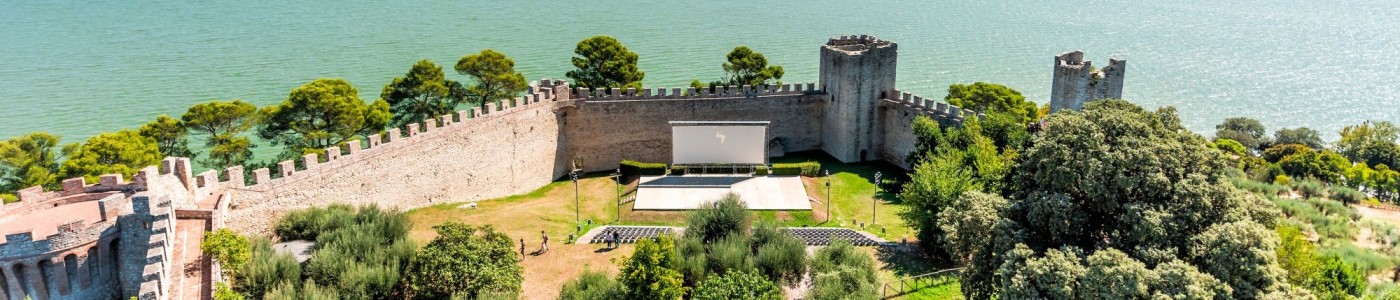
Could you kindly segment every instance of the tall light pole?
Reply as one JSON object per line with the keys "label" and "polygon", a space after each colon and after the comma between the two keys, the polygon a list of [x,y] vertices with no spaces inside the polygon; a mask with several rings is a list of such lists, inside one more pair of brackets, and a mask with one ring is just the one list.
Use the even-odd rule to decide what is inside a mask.
{"label": "tall light pole", "polygon": [[872,199],[872,217],[871,226],[874,226],[876,221],[876,206],[880,192],[881,186],[880,188],[880,184],[881,172],[877,171],[874,175],[874,177],[876,188],[875,196]]}
{"label": "tall light pole", "polygon": [[826,221],[829,223],[830,222],[831,206],[831,181],[830,174],[829,170],[824,170],[824,176],[827,182],[825,183],[827,191],[826,203],[827,215]]}
{"label": "tall light pole", "polygon": [[620,183],[622,175],[620,168],[618,168],[614,177],[615,179],[615,190],[617,197],[615,201],[617,212],[617,216],[616,214],[617,221],[620,221],[621,214],[620,213],[621,198],[620,197]]}
{"label": "tall light pole", "polygon": [[580,225],[579,208],[580,210],[579,203],[579,194],[578,175],[577,171],[571,170],[570,175],[571,179],[575,186],[576,194],[576,225]]}

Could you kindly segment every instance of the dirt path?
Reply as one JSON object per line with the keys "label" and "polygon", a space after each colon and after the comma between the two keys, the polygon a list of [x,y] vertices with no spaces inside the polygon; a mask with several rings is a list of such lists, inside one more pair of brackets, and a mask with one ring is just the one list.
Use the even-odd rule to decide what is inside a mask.
{"label": "dirt path", "polygon": [[527,248],[527,254],[522,264],[524,271],[524,281],[522,285],[522,299],[554,299],[558,297],[559,290],[566,282],[579,276],[585,270],[603,271],[615,277],[619,269],[617,262],[633,252],[633,245],[624,245],[614,250],[604,251],[602,245],[595,244],[577,245],[551,245],[549,252],[537,255],[530,253],[538,250],[536,242],[533,248]]}
{"label": "dirt path", "polygon": [[1358,205],[1352,205],[1351,207],[1355,209],[1363,217],[1389,222],[1398,226],[1400,226],[1400,211],[1394,211],[1374,208]]}

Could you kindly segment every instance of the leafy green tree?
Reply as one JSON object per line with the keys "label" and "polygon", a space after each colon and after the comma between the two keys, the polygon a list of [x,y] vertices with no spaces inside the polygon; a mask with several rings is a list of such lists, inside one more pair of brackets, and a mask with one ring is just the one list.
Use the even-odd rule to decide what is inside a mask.
{"label": "leafy green tree", "polygon": [[88,182],[96,182],[100,175],[117,173],[126,178],[130,178],[140,169],[158,164],[162,158],[156,140],[141,135],[135,130],[121,130],[116,132],[103,133],[90,138],[84,143],[80,145],[76,144],[65,146],[64,152],[67,158],[60,167],[60,173],[67,177],[85,177]]}
{"label": "leafy green tree", "polygon": [[673,268],[679,263],[673,239],[666,234],[655,238],[641,240],[637,243],[632,256],[623,262],[618,281],[624,288],[624,299],[641,299],[668,300],[680,298],[685,291],[681,273]]}
{"label": "leafy green tree", "polygon": [[963,285],[967,295],[999,295],[1004,299],[1034,297],[1069,298],[1084,290],[1085,258],[1103,251],[1121,251],[1125,256],[1105,254],[1121,263],[1127,258],[1155,267],[1175,261],[1185,261],[1200,274],[1177,269],[1172,276],[1194,278],[1192,284],[1207,290],[1186,292],[1167,288],[1148,277],[1148,293],[1163,295],[1211,295],[1214,290],[1207,276],[1231,286],[1235,297],[1248,298],[1291,290],[1275,260],[1276,235],[1261,224],[1273,224],[1278,212],[1268,201],[1246,197],[1230,184],[1226,160],[1203,138],[1184,129],[1173,109],[1160,109],[1154,113],[1120,99],[1089,102],[1083,110],[1051,114],[1046,121],[1047,129],[1034,134],[1009,175],[1009,186],[1003,190],[1010,202],[993,237],[996,256],[985,261],[973,260],[973,268],[999,269],[1002,281],[996,286]]}
{"label": "leafy green tree", "polygon": [[515,62],[505,55],[490,49],[484,49],[480,53],[465,56],[459,60],[455,68],[459,74],[466,75],[474,79],[476,83],[466,89],[467,93],[477,105],[484,105],[491,102],[512,97],[528,89],[527,82],[522,74],[514,70]]}
{"label": "leafy green tree", "polygon": [[1017,117],[1016,123],[1024,123],[1037,119],[1038,109],[1034,102],[1027,101],[1020,92],[1002,85],[991,83],[977,82],[970,85],[956,84],[950,85],[945,101],[952,105],[980,112],[1005,112]]}
{"label": "leafy green tree", "polygon": [[1022,121],[1023,118],[1011,112],[992,111],[986,113],[986,117],[977,119],[976,121],[980,127],[982,135],[991,139],[994,143],[996,149],[1003,149],[1003,151],[1020,149],[1024,147],[1025,142],[1029,140],[1030,135],[1027,128],[1027,122]]}
{"label": "leafy green tree", "polygon": [[565,75],[573,80],[576,85],[589,88],[641,88],[641,83],[646,74],[637,69],[638,55],[624,47],[616,38],[601,35],[588,38],[580,41],[574,51],[577,56],[570,59],[576,70],[568,71]]}
{"label": "leafy green tree", "polygon": [[[261,299],[284,283],[292,284],[300,281],[301,268],[296,258],[288,254],[278,253],[272,249],[272,244],[267,239],[258,239],[253,241],[250,258],[242,270],[234,273],[236,280],[232,280],[235,289],[253,299]],[[295,286],[291,286],[292,290],[295,290]]]}
{"label": "leafy green tree", "polygon": [[1360,161],[1372,165],[1384,164],[1390,166],[1400,165],[1400,145],[1395,144],[1400,137],[1400,128],[1389,122],[1367,122],[1357,125],[1345,127],[1340,133],[1341,137],[1336,148],[1341,154],[1354,161]]}
{"label": "leafy green tree", "polygon": [[1302,144],[1314,149],[1321,149],[1325,146],[1318,131],[1305,127],[1291,128],[1283,128],[1274,132],[1274,142],[1278,144]]}
{"label": "leafy green tree", "polygon": [[245,300],[246,298],[241,294],[235,291],[227,284],[223,282],[218,282],[215,287],[213,295],[213,300]]}
{"label": "leafy green tree", "polygon": [[1242,117],[1225,118],[1224,122],[1216,126],[1215,138],[1222,138],[1231,139],[1239,142],[1250,149],[1258,149],[1269,145],[1270,143],[1265,135],[1266,129],[1262,123],[1254,119]]}
{"label": "leafy green tree", "polygon": [[765,57],[762,53],[756,52],[745,46],[737,46],[726,56],[727,62],[722,65],[722,67],[728,75],[725,84],[737,86],[746,85],[757,86],[765,84],[770,80],[776,81],[780,81],[785,72],[781,66],[769,66]]}
{"label": "leafy green tree", "polygon": [[251,258],[251,244],[249,240],[226,228],[222,228],[212,232],[205,236],[200,246],[203,253],[219,262],[226,270],[240,270],[245,263]]}
{"label": "leafy green tree", "polygon": [[1178,260],[1172,260],[1165,263],[1158,264],[1153,270],[1154,274],[1150,288],[1153,292],[1153,299],[1226,299],[1233,293],[1233,289],[1229,286],[1210,275],[1200,272],[1194,265]]}
{"label": "leafy green tree", "polygon": [[57,149],[59,142],[59,137],[43,132],[35,132],[0,142],[0,193],[13,192],[17,190],[34,186],[43,186],[47,189],[56,189],[58,185],[57,175],[59,170]]}
{"label": "leafy green tree", "polygon": [[1225,138],[1218,138],[1213,142],[1213,147],[1222,151],[1228,154],[1239,156],[1244,156],[1248,154],[1246,147],[1237,141]]}
{"label": "leafy green tree", "polygon": [[701,300],[759,299],[768,300],[778,300],[785,299],[780,289],[772,282],[763,276],[755,273],[745,272],[729,272],[720,276],[713,276],[707,279],[697,287],[692,294],[692,299]]}
{"label": "leafy green tree", "polygon": [[410,124],[418,123],[451,113],[459,103],[463,101],[463,95],[454,93],[454,89],[461,91],[461,84],[451,80],[447,80],[441,67],[428,60],[420,60],[402,77],[396,77],[382,89],[380,98],[388,103],[393,116],[389,124],[394,127],[400,127]]}
{"label": "leafy green tree", "polygon": [[1280,266],[1287,274],[1287,280],[1294,285],[1305,285],[1316,275],[1320,268],[1312,242],[1306,239],[1299,228],[1291,225],[1286,225],[1276,228],[1280,241],[1276,254]]}
{"label": "leafy green tree", "polygon": [[1338,181],[1346,169],[1351,166],[1351,162],[1341,155],[1329,150],[1324,150],[1320,151],[1313,151],[1286,156],[1278,162],[1279,166],[1284,170],[1287,175],[1293,178],[1313,178],[1330,183]]}
{"label": "leafy green tree", "polygon": [[730,236],[739,235],[744,235],[752,222],[752,217],[745,205],[736,194],[728,194],[715,202],[711,203],[710,207],[692,211],[687,218],[687,228],[686,235],[699,237],[701,242],[706,243],[716,242]]}
{"label": "leafy green tree", "polygon": [[1313,151],[1313,149],[1301,144],[1276,144],[1264,150],[1261,154],[1261,158],[1262,158],[1271,163],[1277,163],[1285,157],[1297,154],[1305,154]]}
{"label": "leafy green tree", "polygon": [[246,164],[252,157],[252,150],[254,146],[249,138],[239,135],[259,123],[258,109],[255,105],[239,100],[231,101],[213,101],[197,104],[189,108],[186,113],[181,116],[181,120],[184,127],[198,134],[206,137],[206,146],[209,150],[208,159],[202,161],[203,164],[216,169],[222,169],[232,166]]}
{"label": "leafy green tree", "polygon": [[[1009,207],[1008,201],[1001,196],[974,191],[967,191],[937,214],[937,223],[943,234],[942,240],[951,257],[961,266],[988,265],[993,263],[997,255],[995,241],[989,237],[994,236],[997,227],[1002,221],[1004,211]],[[961,284],[966,297],[970,299],[986,299],[994,295],[982,293],[994,289],[997,282],[996,269],[976,268],[964,268],[961,274]]]}
{"label": "leafy green tree", "polygon": [[757,270],[775,283],[780,284],[794,284],[801,280],[807,270],[806,243],[772,224],[766,222],[754,227],[751,244],[754,249],[753,263]]}
{"label": "leafy green tree", "polygon": [[182,157],[193,158],[197,155],[188,148],[188,131],[183,123],[179,120],[166,115],[160,115],[153,121],[142,126],[138,131],[142,135],[156,140],[161,153],[165,156],[172,157]]}
{"label": "leafy green tree", "polygon": [[559,299],[564,300],[583,300],[606,299],[621,299],[621,288],[616,281],[608,277],[605,273],[586,270],[578,277],[564,284],[561,289]]}
{"label": "leafy green tree", "polygon": [[497,231],[491,226],[476,227],[462,223],[451,222],[433,227],[439,234],[420,251],[408,273],[407,284],[409,293],[418,299],[441,299],[456,295],[474,298],[490,295],[515,295],[520,292],[523,279],[523,271],[510,237]]}
{"label": "leafy green tree", "polygon": [[1089,299],[1146,299],[1149,295],[1149,285],[1153,282],[1155,275],[1142,263],[1115,249],[1109,248],[1095,252],[1086,258],[1085,275],[1082,279],[1079,293],[1082,298]]}
{"label": "leafy green tree", "polygon": [[1320,259],[1321,266],[1309,286],[1318,295],[1319,299],[1334,300],[1356,299],[1366,291],[1367,281],[1366,277],[1352,265],[1344,262],[1339,258],[1330,256]]}
{"label": "leafy green tree", "polygon": [[328,147],[340,145],[358,136],[380,133],[390,119],[389,106],[386,101],[380,100],[370,104],[359,98],[357,90],[343,79],[318,79],[293,90],[287,99],[278,105],[265,107],[260,112],[265,118],[258,130],[259,137],[285,147],[284,158],[307,153],[322,153]]}
{"label": "leafy green tree", "polygon": [[909,180],[898,197],[913,209],[902,211],[900,216],[917,230],[921,241],[927,241],[923,248],[936,256],[945,253],[939,241],[944,235],[938,224],[938,214],[967,191],[986,191],[999,192],[1005,185],[1005,179],[1012,166],[1014,151],[999,153],[993,142],[980,134],[980,126],[976,120],[971,120],[959,128],[950,128],[940,134],[936,123],[922,116],[915,121],[917,145],[922,148],[934,147],[913,169]]}

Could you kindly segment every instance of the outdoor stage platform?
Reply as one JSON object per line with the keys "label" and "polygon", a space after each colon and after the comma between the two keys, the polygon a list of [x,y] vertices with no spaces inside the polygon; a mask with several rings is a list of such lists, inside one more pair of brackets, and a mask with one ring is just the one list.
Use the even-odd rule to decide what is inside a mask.
{"label": "outdoor stage platform", "polygon": [[800,176],[747,176],[725,175],[685,175],[683,176],[650,176],[642,177],[636,192],[634,210],[690,210],[699,208],[703,204],[715,201],[730,193],[738,194],[751,210],[810,210],[811,206]]}

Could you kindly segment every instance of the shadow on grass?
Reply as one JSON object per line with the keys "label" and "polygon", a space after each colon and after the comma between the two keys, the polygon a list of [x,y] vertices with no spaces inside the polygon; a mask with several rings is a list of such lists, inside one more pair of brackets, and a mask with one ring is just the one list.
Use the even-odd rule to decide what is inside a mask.
{"label": "shadow on grass", "polygon": [[908,172],[893,164],[880,160],[851,163],[843,163],[824,152],[819,150],[804,151],[788,153],[782,157],[773,158],[771,163],[793,163],[813,161],[820,163],[824,171],[828,171],[832,174],[848,173],[856,175],[870,182],[875,182],[875,174],[880,172],[882,184],[880,186],[880,190],[875,197],[888,204],[900,204],[902,200],[898,199],[898,193],[903,184],[908,181]]}
{"label": "shadow on grass", "polygon": [[893,246],[879,247],[876,252],[876,258],[885,263],[885,269],[890,271],[895,275],[901,277],[916,276],[955,267],[952,262],[944,258],[936,257],[928,255],[915,243],[910,242],[907,246]]}

